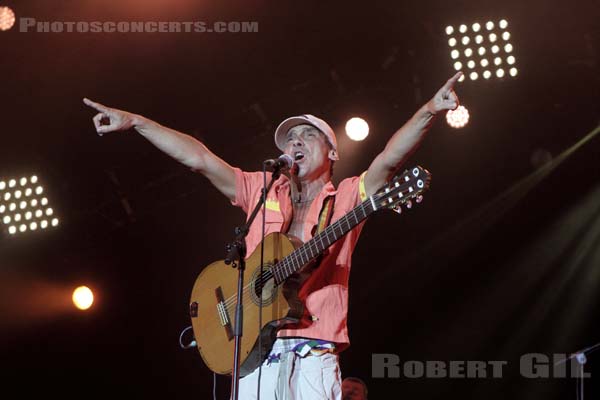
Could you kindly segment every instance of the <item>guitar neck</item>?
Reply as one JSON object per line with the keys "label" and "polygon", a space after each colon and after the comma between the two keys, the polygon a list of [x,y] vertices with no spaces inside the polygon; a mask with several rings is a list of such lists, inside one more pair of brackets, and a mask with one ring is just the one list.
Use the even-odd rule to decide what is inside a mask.
{"label": "guitar neck", "polygon": [[281,284],[291,275],[298,271],[307,264],[318,257],[326,249],[345,235],[356,226],[374,212],[373,201],[369,198],[312,238],[290,254],[273,267],[272,271],[277,285]]}

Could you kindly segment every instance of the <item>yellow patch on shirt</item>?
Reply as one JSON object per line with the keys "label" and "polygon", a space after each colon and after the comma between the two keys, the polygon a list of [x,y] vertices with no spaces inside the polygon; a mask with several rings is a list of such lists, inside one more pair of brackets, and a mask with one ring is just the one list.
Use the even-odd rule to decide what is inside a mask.
{"label": "yellow patch on shirt", "polygon": [[362,173],[359,180],[359,190],[360,200],[363,201],[367,200],[368,197],[366,193],[365,184],[364,180],[366,175],[367,171],[366,171]]}
{"label": "yellow patch on shirt", "polygon": [[269,210],[276,211],[280,212],[280,208],[279,201],[275,199],[269,199],[267,198],[266,204],[266,208]]}

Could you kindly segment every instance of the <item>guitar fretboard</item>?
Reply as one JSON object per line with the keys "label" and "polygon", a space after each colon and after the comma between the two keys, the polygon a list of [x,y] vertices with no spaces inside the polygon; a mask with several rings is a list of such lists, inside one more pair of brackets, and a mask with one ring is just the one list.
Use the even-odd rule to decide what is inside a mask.
{"label": "guitar fretboard", "polygon": [[319,256],[325,250],[364,220],[374,211],[371,200],[367,199],[351,211],[319,233],[310,240],[291,253],[271,269],[277,285],[285,281],[288,277]]}

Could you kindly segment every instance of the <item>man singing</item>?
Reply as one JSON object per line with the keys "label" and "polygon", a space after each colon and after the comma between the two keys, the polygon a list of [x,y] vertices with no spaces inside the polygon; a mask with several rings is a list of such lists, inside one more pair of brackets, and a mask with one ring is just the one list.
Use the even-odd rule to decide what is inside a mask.
{"label": "man singing", "polygon": [[[460,71],[454,76],[392,136],[383,150],[360,176],[343,179],[336,189],[331,182],[334,161],[339,159],[335,133],[325,121],[308,114],[288,118],[279,125],[275,132],[275,144],[283,152],[293,158],[296,166],[288,176],[282,175],[274,184],[267,196],[265,233],[282,232],[305,242],[312,238],[322,210],[328,204],[333,207],[329,222],[334,222],[374,193],[391,178],[424,137],[438,113],[457,108],[459,100],[452,89],[461,75]],[[327,250],[320,263],[303,285],[298,294],[305,307],[310,322],[297,325],[288,325],[279,330],[273,347],[262,367],[259,397],[264,400],[273,399],[341,399],[341,375],[338,363],[338,354],[350,344],[347,330],[348,290],[351,257],[362,227],[361,223]],[[250,213],[261,196],[263,181],[262,172],[244,172],[221,159],[195,138],[163,126],[147,118],[84,99],[84,103],[98,111],[93,121],[98,134],[134,129],[158,148],[181,163],[204,176],[235,205]],[[240,380],[239,399],[256,399],[258,369]],[[246,240],[247,254],[251,254],[262,240],[261,220],[257,218],[251,226]]]}

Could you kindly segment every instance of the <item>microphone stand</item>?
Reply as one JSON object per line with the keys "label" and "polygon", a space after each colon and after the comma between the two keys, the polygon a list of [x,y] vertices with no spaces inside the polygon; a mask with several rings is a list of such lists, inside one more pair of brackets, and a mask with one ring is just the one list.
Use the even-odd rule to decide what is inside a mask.
{"label": "microphone stand", "polygon": [[232,377],[232,400],[237,400],[239,393],[239,384],[240,348],[241,338],[243,335],[243,307],[242,300],[244,281],[244,277],[246,249],[245,239],[249,231],[251,225],[265,201],[267,195],[274,183],[281,175],[281,168],[278,166],[273,170],[270,182],[267,187],[262,189],[262,195],[245,225],[235,228],[235,240],[226,246],[227,254],[225,261],[226,264],[232,264],[232,267],[238,269],[237,301],[236,305],[234,329],[234,361]]}
{"label": "microphone stand", "polygon": [[584,399],[583,389],[584,391],[584,366],[587,362],[587,358],[586,353],[588,354],[599,349],[600,349],[600,343],[588,347],[577,351],[571,354],[570,356],[555,363],[554,366],[564,363],[570,360],[575,359],[580,367],[578,378],[579,378],[579,385],[578,392],[581,399]]}

